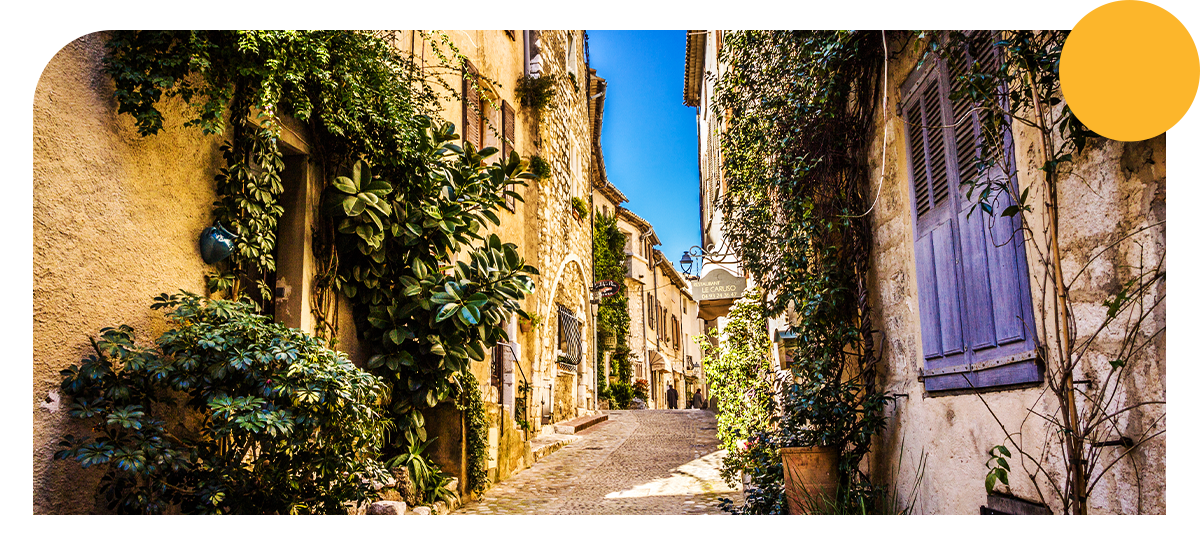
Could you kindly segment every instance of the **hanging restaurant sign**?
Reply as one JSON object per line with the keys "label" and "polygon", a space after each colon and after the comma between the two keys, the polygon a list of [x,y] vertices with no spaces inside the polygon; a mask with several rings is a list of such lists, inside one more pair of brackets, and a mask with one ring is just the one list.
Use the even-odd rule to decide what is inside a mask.
{"label": "hanging restaurant sign", "polygon": [[694,284],[698,301],[706,301],[741,298],[745,291],[747,283],[745,277],[738,277],[723,269],[715,268]]}
{"label": "hanging restaurant sign", "polygon": [[615,296],[619,290],[619,284],[611,280],[602,280],[597,282],[592,286],[592,291],[596,292],[596,291],[600,292],[600,296],[604,298]]}

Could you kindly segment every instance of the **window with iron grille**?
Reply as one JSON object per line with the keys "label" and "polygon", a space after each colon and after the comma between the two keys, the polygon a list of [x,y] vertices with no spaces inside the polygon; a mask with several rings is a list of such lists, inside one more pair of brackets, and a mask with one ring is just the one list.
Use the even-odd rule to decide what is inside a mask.
{"label": "window with iron grille", "polygon": [[[990,33],[980,32],[972,34],[961,56],[937,57],[917,69],[902,88],[902,113],[906,122],[914,227],[914,240],[921,337],[924,360],[922,375],[926,391],[977,388],[1041,382],[1043,373],[1036,360],[1036,338],[1020,216],[999,216],[1012,200],[1004,196],[992,212],[973,209],[961,184],[982,179],[1011,178],[1015,189],[1015,174],[1004,174],[999,166],[1013,166],[1010,130],[1002,124],[1005,148],[993,148],[984,140],[979,108],[970,98],[957,95],[968,67],[977,62],[984,70],[996,69],[1000,54],[995,48]],[[978,158],[1007,160],[990,169],[976,162]]]}
{"label": "window with iron grille", "polygon": [[558,362],[573,365],[578,365],[582,358],[582,329],[580,321],[571,310],[562,305],[558,305],[558,349],[563,354],[558,358]]}

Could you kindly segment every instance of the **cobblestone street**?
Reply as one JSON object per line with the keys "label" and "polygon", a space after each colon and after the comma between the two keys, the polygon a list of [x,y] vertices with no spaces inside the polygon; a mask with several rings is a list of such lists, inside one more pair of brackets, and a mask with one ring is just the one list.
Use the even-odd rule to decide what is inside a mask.
{"label": "cobblestone street", "polygon": [[580,439],[490,489],[480,500],[457,510],[453,514],[559,514],[574,515],[597,514],[724,514],[718,506],[718,498],[725,497],[740,503],[741,494],[723,483],[717,471],[724,453],[718,450],[715,417],[709,410],[611,410],[609,420],[580,432]]}

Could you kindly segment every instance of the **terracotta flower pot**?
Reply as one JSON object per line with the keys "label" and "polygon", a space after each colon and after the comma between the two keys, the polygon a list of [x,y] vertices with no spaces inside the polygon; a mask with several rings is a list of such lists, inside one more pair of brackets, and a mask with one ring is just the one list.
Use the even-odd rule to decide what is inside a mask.
{"label": "terracotta flower pot", "polygon": [[812,506],[828,502],[832,503],[836,497],[838,482],[839,449],[832,447],[797,447],[780,449],[783,464],[785,484],[785,492],[790,514],[794,515],[809,514]]}

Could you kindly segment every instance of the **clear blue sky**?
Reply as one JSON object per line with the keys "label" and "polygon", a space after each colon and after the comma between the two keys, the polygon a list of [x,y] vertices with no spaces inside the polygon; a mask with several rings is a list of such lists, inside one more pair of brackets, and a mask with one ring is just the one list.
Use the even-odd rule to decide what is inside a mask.
{"label": "clear blue sky", "polygon": [[588,31],[590,64],[607,83],[601,139],[608,179],[630,199],[624,206],[652,224],[663,245],[658,248],[677,266],[684,250],[700,242],[699,217],[699,183],[695,108],[683,106],[683,84],[686,31],[594,31]]}

